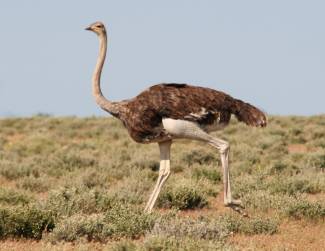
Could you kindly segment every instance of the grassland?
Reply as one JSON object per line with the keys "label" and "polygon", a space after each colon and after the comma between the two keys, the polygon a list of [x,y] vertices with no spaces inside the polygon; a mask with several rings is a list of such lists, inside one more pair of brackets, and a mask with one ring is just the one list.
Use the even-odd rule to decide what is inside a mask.
{"label": "grassland", "polygon": [[262,129],[250,128],[233,120],[229,126],[214,135],[228,140],[231,146],[230,163],[234,197],[242,199],[249,217],[244,217],[223,206],[221,168],[218,153],[213,149],[197,142],[180,141],[172,145],[172,173],[160,196],[154,213],[150,215],[141,213],[158,175],[159,157],[157,144],[141,145],[133,143],[118,120],[110,118],[58,118],[43,116],[4,119],[0,119],[0,250],[325,250],[325,115],[309,117],[269,117],[269,127]]}

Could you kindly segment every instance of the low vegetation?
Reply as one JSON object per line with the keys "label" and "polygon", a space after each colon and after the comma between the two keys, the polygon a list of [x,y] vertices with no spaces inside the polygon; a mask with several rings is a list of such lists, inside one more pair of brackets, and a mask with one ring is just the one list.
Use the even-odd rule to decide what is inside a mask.
{"label": "low vegetation", "polygon": [[231,147],[230,160],[233,195],[242,200],[249,218],[222,207],[222,174],[219,154],[212,148],[197,142],[176,142],[172,148],[172,174],[162,190],[153,214],[143,214],[143,209],[158,176],[159,162],[158,146],[152,145],[141,145],[133,143],[119,122],[110,118],[55,118],[47,116],[37,116],[29,118],[0,119],[0,238],[4,240],[25,238],[39,240],[50,245],[73,242],[106,243],[106,250],[235,250],[239,248],[230,239],[237,236],[249,238],[254,235],[280,235],[285,222],[310,222],[314,225],[324,226],[325,214],[325,116],[303,117],[269,117],[269,127],[262,129],[250,128],[233,120],[228,127],[213,135],[229,140]]}

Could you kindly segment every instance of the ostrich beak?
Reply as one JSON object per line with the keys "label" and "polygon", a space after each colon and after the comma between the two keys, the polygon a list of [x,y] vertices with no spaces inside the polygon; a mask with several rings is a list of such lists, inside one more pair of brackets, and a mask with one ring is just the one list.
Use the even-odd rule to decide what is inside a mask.
{"label": "ostrich beak", "polygon": [[90,26],[86,28],[84,29],[90,31],[93,29],[90,27]]}

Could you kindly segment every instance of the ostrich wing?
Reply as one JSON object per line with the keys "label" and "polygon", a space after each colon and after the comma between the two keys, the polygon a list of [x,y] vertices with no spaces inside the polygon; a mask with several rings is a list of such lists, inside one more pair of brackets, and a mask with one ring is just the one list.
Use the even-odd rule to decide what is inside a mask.
{"label": "ostrich wing", "polygon": [[160,140],[166,137],[162,124],[162,118],[168,118],[186,120],[199,123],[201,125],[206,125],[213,124],[217,120],[221,122],[228,122],[230,118],[230,106],[233,99],[229,95],[208,88],[198,87],[182,84],[159,84],[151,87],[129,101],[127,104],[126,114],[121,118],[128,129],[132,138],[138,142],[150,142],[154,140]]}

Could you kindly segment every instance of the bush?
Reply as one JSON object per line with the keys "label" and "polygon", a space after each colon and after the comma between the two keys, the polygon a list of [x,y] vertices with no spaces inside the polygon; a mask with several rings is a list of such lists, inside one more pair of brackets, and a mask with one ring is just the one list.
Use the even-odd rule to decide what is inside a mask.
{"label": "bush", "polygon": [[191,251],[206,250],[231,250],[233,249],[228,249],[224,242],[221,242],[217,240],[205,240],[189,238],[187,237],[183,238],[179,238],[172,236],[168,237],[164,236],[151,236],[145,239],[143,247],[142,245],[137,249],[133,246],[134,249],[118,249],[119,251],[126,250],[148,250],[153,251],[176,250]]}
{"label": "bush", "polygon": [[283,171],[288,168],[287,164],[280,162],[276,162],[276,163],[272,165],[271,170],[271,174],[281,173]]}
{"label": "bush", "polygon": [[123,237],[136,238],[151,230],[154,224],[155,215],[149,214],[144,213],[142,207],[141,209],[137,208],[133,208],[127,205],[119,204],[115,204],[110,210],[105,213],[104,221],[108,224],[107,225],[104,230],[104,235],[112,235],[112,237],[116,237],[121,238]]}
{"label": "bush", "polygon": [[322,154],[311,154],[309,158],[309,162],[308,160],[310,166],[313,167],[318,168],[322,170],[325,170],[325,155],[324,153]]}
{"label": "bush", "polygon": [[96,187],[96,186],[100,187],[104,187],[106,184],[108,179],[107,179],[106,175],[103,175],[103,174],[96,171],[90,170],[92,171],[86,171],[82,178],[82,182],[86,187],[90,189]]}
{"label": "bush", "polygon": [[0,237],[21,237],[30,238],[41,239],[43,231],[51,231],[54,227],[54,221],[52,215],[49,211],[40,210],[33,206],[29,207],[24,205],[24,207],[10,208],[0,208]]}
{"label": "bush", "polygon": [[35,192],[44,192],[48,191],[49,187],[49,186],[48,182],[44,179],[40,178],[29,177],[25,177],[18,186],[20,188]]}
{"label": "bush", "polygon": [[[115,243],[107,249],[103,249],[106,251],[134,251],[145,250],[142,246],[141,244],[137,243],[138,245],[129,240],[122,240],[116,243]],[[142,248],[142,249],[139,248],[140,244]],[[154,249],[148,249],[151,250],[156,250]]]}
{"label": "bush", "polygon": [[317,193],[321,191],[321,189],[317,183],[312,183],[308,180],[306,179],[296,178],[294,179],[283,179],[277,180],[270,184],[270,189],[272,193],[279,193],[283,194],[294,195],[298,193],[308,193],[313,194]]}
{"label": "bush", "polygon": [[90,214],[102,212],[108,210],[115,200],[112,198],[106,195],[106,193],[96,190],[90,190],[85,187],[73,187],[69,188],[62,188],[51,192],[48,198],[45,202],[43,206],[46,210],[51,210],[56,217],[69,216],[78,213],[86,214]]}
{"label": "bush", "polygon": [[113,239],[128,238],[138,238],[147,232],[150,231],[154,223],[154,215],[144,214],[141,210],[121,204],[114,204],[105,214],[84,215],[76,214],[69,217],[63,217],[54,230],[50,238],[53,241],[59,241],[63,240],[68,241],[73,241],[83,237],[87,238],[89,240],[95,240],[104,241],[109,238]]}
{"label": "bush", "polygon": [[[110,193],[119,201],[135,205],[135,204],[139,205],[148,199],[147,192],[153,189],[152,179],[151,175],[157,176],[156,174],[150,170],[133,170],[132,174],[120,180],[116,186],[112,189],[110,189]],[[154,178],[155,182],[156,182],[156,177]]]}
{"label": "bush", "polygon": [[275,220],[271,219],[264,219],[260,217],[248,218],[241,218],[236,215],[227,215],[225,216],[220,218],[220,224],[223,224],[230,232],[248,234],[248,235],[261,234],[273,234],[277,232],[277,228],[278,224]]}
{"label": "bush", "polygon": [[254,192],[250,192],[243,197],[244,205],[249,208],[256,210],[260,210],[264,212],[266,212],[274,210],[279,210],[281,211],[287,203],[293,200],[293,198],[285,194],[284,195],[276,194],[271,194],[267,191],[256,191]]}
{"label": "bush", "polygon": [[177,184],[173,187],[166,187],[166,189],[162,191],[158,198],[158,202],[157,202],[159,207],[170,208],[174,208],[182,210],[187,209],[202,208],[208,204],[206,196],[196,187],[191,185],[183,184]]}
{"label": "bush", "polygon": [[193,177],[197,179],[205,178],[209,180],[215,184],[219,183],[222,179],[221,173],[214,169],[200,168],[196,168],[193,173]]}
{"label": "bush", "polygon": [[216,157],[212,154],[210,153],[206,153],[202,151],[193,151],[189,153],[188,153],[183,156],[183,161],[189,166],[190,166],[196,163],[201,164],[199,165],[206,164],[217,163]]}
{"label": "bush", "polygon": [[214,240],[204,240],[188,238],[187,237],[183,238],[178,238],[171,236],[172,237],[158,236],[149,236],[144,239],[143,243],[134,241],[126,240],[122,240],[109,246],[105,251],[112,251],[110,250],[117,251],[142,251],[146,250],[151,251],[177,250],[187,251],[210,250],[208,251],[217,250],[233,250],[232,248],[228,247],[225,243]]}
{"label": "bush", "polygon": [[80,238],[85,237],[90,241],[95,240],[99,241],[104,240],[103,232],[104,222],[104,218],[102,214],[96,215],[85,215],[75,214],[70,217],[64,217],[57,225],[50,236],[50,240],[55,241],[62,241],[60,240],[69,241],[74,241]]}
{"label": "bush", "polygon": [[203,239],[208,240],[215,240],[219,241],[224,240],[229,233],[228,229],[223,225],[218,224],[219,222],[215,220],[211,220],[203,217],[198,219],[182,218],[176,218],[172,217],[167,219],[163,218],[159,219],[155,224],[151,232],[152,236],[159,236],[181,238]]}
{"label": "bush", "polygon": [[23,177],[30,176],[32,173],[32,168],[28,166],[24,166],[19,164],[15,164],[11,162],[2,162],[4,163],[0,163],[1,165],[0,174],[9,180],[14,180]]}
{"label": "bush", "polygon": [[299,200],[289,203],[284,209],[284,214],[289,217],[291,217],[297,219],[305,218],[312,219],[316,219],[325,218],[325,207],[319,203],[313,203],[303,200]]}
{"label": "bush", "polygon": [[15,191],[10,189],[6,189],[0,188],[0,203],[3,204],[15,205],[22,204],[28,204],[31,200],[31,199],[28,195],[21,193]]}
{"label": "bush", "polygon": [[141,169],[149,169],[153,171],[158,171],[159,169],[160,163],[157,161],[155,160],[145,159],[143,160],[139,160],[134,163],[135,167],[137,167]]}
{"label": "bush", "polygon": [[183,238],[195,240],[212,240],[221,243],[232,233],[241,233],[250,235],[259,234],[273,234],[277,232],[278,222],[271,219],[265,219],[260,217],[248,218],[243,218],[235,214],[231,214],[222,216],[213,219],[205,217],[200,217],[196,219],[184,218],[177,218],[173,217],[167,218],[161,218],[158,220],[150,233],[150,236],[155,237],[159,237],[181,239]]}
{"label": "bush", "polygon": [[73,153],[67,152],[69,153],[63,152],[65,153],[61,152],[57,157],[53,163],[53,166],[50,168],[59,169],[63,169],[70,172],[75,170],[78,169],[95,166],[97,163],[95,159],[91,157],[90,156]]}

